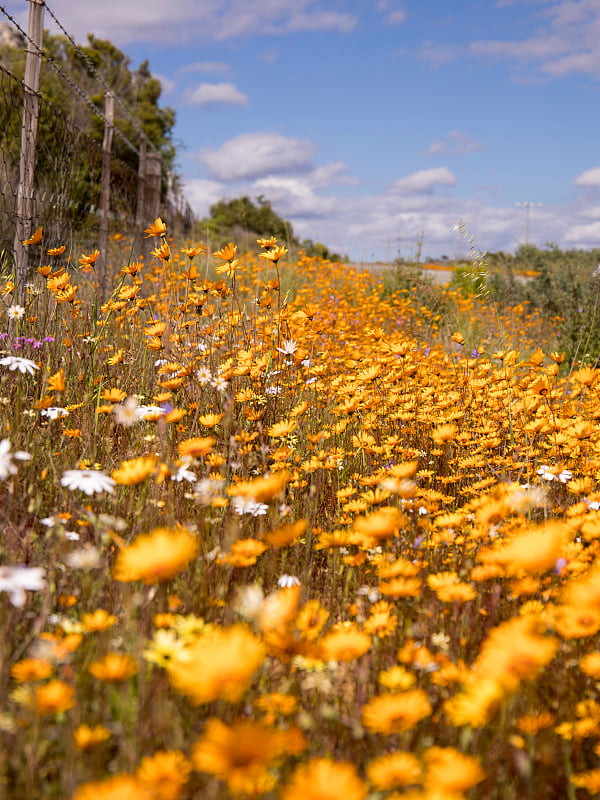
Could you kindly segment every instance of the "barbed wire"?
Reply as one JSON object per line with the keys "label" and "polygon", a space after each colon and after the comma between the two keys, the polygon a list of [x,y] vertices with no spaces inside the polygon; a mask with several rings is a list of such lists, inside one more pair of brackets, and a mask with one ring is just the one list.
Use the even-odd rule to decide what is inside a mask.
{"label": "barbed wire", "polygon": [[[46,2],[43,3],[50,16],[62,32],[85,63],[91,74],[96,78],[106,91],[113,91],[102,76],[96,69],[90,57],[83,51],[64,27],[50,8]],[[141,137],[146,137],[148,146],[156,153],[160,153],[153,143],[147,138],[145,133],[117,95],[113,92],[116,104],[120,107],[125,117],[130,123]]]}
{"label": "barbed wire", "polygon": [[[44,97],[39,97],[39,119],[36,152],[36,177],[33,212],[36,225],[43,225],[45,241],[49,246],[63,244],[67,240],[93,243],[96,239],[100,198],[100,181],[102,165],[102,146]],[[11,247],[14,239],[17,216],[17,195],[19,183],[19,159],[24,83],[8,69],[0,64],[0,223],[0,250]],[[118,231],[119,227],[134,227],[137,192],[137,173],[117,156],[111,155],[111,208],[109,219],[111,230]]]}
{"label": "barbed wire", "polygon": [[55,61],[54,59],[37,46],[37,45],[21,27],[18,23],[2,5],[0,5],[0,10],[6,18],[10,20],[27,42],[34,46],[39,54],[44,57],[47,62],[55,72],[57,72],[70,87],[77,94],[90,106],[94,113],[102,119],[106,125],[112,125],[115,133],[123,142],[127,146],[140,158],[140,150],[134,145],[130,141],[120,130],[114,123],[110,123],[104,114],[93,102],[77,84],[75,84]]}

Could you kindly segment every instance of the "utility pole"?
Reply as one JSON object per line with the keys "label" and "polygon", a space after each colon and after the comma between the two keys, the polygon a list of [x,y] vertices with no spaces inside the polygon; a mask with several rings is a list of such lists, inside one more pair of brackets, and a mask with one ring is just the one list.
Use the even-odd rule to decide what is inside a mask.
{"label": "utility pole", "polygon": [[28,39],[24,80],[23,109],[17,202],[16,229],[14,247],[16,270],[16,288],[15,295],[17,304],[23,304],[25,299],[25,287],[29,265],[28,252],[22,242],[31,237],[34,212],[34,180],[39,112],[39,84],[42,50],[44,7],[44,0],[29,0]]}
{"label": "utility pole", "polygon": [[525,244],[527,247],[529,243],[530,231],[530,212],[532,207],[541,207],[543,203],[536,203],[528,201],[520,203],[518,201],[516,204],[517,207],[524,207],[526,210],[526,219],[525,240]]}

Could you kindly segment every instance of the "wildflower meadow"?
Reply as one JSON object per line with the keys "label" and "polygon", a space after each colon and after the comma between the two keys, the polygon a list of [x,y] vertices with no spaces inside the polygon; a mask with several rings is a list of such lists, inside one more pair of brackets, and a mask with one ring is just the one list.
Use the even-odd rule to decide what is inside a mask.
{"label": "wildflower meadow", "polygon": [[9,272],[0,281],[0,796],[55,800],[176,800],[240,798],[275,800],[508,800],[586,797],[600,792],[600,490],[600,371],[582,349],[569,361],[560,345],[556,321],[523,304],[497,304],[483,291],[439,290],[435,304],[417,287],[302,253],[294,257],[275,238],[258,240],[259,252],[242,253],[233,243],[209,254],[196,242],[175,242],[160,218],[145,230],[155,243],[151,261],[131,260],[131,242],[122,234],[111,241],[114,272],[105,298],[98,291],[95,253],[70,255],[64,246],[46,249],[41,228],[26,244],[34,269],[21,306]]}

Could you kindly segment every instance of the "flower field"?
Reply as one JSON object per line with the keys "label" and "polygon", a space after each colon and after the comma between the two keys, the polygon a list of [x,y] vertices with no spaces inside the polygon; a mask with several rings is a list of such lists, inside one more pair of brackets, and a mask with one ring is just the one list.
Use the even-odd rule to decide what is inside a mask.
{"label": "flower field", "polygon": [[520,306],[497,308],[485,300],[446,289],[441,314],[409,287],[385,292],[377,276],[301,254],[295,262],[278,242],[264,239],[258,257],[229,245],[209,256],[193,243],[181,248],[158,219],[146,231],[157,243],[150,264],[128,261],[129,242],[113,242],[122,259],[107,299],[96,296],[96,252],[69,262],[64,248],[45,249],[41,230],[28,246],[38,266],[21,307],[9,275],[1,280],[0,353],[0,794],[7,797],[88,800],[156,800],[246,798],[293,800],[421,800],[582,798],[600,792],[600,490],[600,370],[584,361],[566,364],[551,321]]}

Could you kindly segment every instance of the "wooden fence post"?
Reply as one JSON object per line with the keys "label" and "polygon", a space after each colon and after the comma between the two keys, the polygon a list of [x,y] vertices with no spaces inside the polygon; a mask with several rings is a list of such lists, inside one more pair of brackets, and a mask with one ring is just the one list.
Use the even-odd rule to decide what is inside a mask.
{"label": "wooden fence post", "polygon": [[111,153],[114,124],[114,94],[111,90],[105,93],[105,124],[102,157],[100,211],[99,254],[97,272],[99,284],[98,290],[99,292],[100,302],[104,302],[106,287],[107,257],[108,243],[108,226],[110,206],[110,187]]}
{"label": "wooden fence post", "polygon": [[145,136],[141,136],[139,149],[140,155],[138,169],[137,196],[137,201],[135,222],[133,252],[133,259],[138,260],[144,249],[144,241],[143,237],[145,206],[145,179],[147,144],[147,140]]}
{"label": "wooden fence post", "polygon": [[25,300],[25,288],[29,264],[27,249],[22,243],[31,236],[34,210],[33,198],[39,110],[39,83],[43,34],[44,0],[29,0],[28,42],[26,56],[24,83],[23,110],[17,204],[16,229],[14,247],[16,270],[16,287],[15,296],[17,304],[23,304]]}
{"label": "wooden fence post", "polygon": [[[144,216],[147,224],[153,223],[158,216],[160,211],[161,180],[162,178],[162,157],[160,153],[154,151],[147,154],[145,169],[145,183]],[[151,247],[151,240],[144,238],[144,258],[145,264],[149,264]]]}

